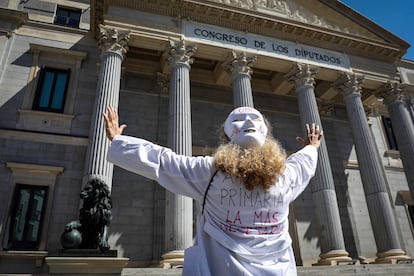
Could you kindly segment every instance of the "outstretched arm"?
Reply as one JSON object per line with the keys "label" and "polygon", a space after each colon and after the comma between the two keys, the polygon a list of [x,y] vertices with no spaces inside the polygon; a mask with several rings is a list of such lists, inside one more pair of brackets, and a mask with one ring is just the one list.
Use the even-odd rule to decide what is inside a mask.
{"label": "outstretched arm", "polygon": [[103,114],[105,125],[107,138],[111,141],[112,141],[115,136],[120,135],[121,135],[126,126],[125,124],[119,126],[119,118],[116,109],[110,106],[107,107],[107,112]]}
{"label": "outstretched arm", "polygon": [[306,140],[300,137],[296,137],[296,140],[300,143],[304,145],[304,146],[311,145],[317,148],[321,147],[320,146],[320,143],[323,136],[323,132],[320,128],[320,126],[315,124],[316,123],[312,123],[312,125],[306,124]]}
{"label": "outstretched arm", "polygon": [[314,175],[316,170],[318,157],[318,152],[317,150],[320,146],[321,140],[323,136],[323,132],[318,125],[314,123],[310,125],[306,123],[306,140],[300,137],[296,137],[296,140],[304,146],[301,150],[289,156],[286,162],[286,170],[284,175],[289,181],[292,188],[291,201],[292,201],[305,189],[308,184],[310,180]]}
{"label": "outstretched arm", "polygon": [[107,137],[111,142],[108,149],[107,160],[117,166],[156,181],[169,191],[191,197],[198,200],[202,198],[205,187],[214,170],[214,163],[212,157],[196,157],[180,155],[175,153],[170,149],[155,144],[146,140],[125,135],[121,135],[126,125],[119,126],[119,119],[116,111],[113,107],[108,106],[107,111],[103,116],[105,123]]}

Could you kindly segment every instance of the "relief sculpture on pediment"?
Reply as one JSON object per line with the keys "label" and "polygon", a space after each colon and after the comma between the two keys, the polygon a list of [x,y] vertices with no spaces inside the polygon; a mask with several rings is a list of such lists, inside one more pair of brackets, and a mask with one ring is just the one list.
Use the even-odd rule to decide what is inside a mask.
{"label": "relief sculpture on pediment", "polygon": [[286,1],[272,0],[268,0],[266,1],[256,1],[259,2],[256,7],[262,7],[272,9],[283,13],[290,14],[290,11]]}
{"label": "relief sculpture on pediment", "polygon": [[209,1],[230,5],[236,7],[243,8],[278,16],[290,19],[297,21],[314,25],[344,32],[349,34],[349,30],[346,28],[341,28],[335,24],[329,23],[323,18],[307,10],[302,6],[292,1],[276,0],[211,0]]}
{"label": "relief sculpture on pediment", "polygon": [[250,9],[254,8],[254,0],[211,0],[209,1],[216,2],[229,5],[236,7],[238,7]]}

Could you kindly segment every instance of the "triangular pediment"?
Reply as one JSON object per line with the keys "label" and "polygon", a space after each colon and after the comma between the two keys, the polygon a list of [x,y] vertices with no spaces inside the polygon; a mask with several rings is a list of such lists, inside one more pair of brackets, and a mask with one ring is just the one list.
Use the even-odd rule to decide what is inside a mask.
{"label": "triangular pediment", "polygon": [[[392,35],[371,21],[347,7],[339,1],[327,0],[323,1],[315,0],[268,0],[207,0],[210,2],[218,3],[230,6],[236,8],[249,10],[256,13],[273,16],[306,24],[321,28],[368,39],[384,42],[392,42],[384,37],[384,30],[388,35]],[[363,22],[370,23],[369,26],[364,26]]]}

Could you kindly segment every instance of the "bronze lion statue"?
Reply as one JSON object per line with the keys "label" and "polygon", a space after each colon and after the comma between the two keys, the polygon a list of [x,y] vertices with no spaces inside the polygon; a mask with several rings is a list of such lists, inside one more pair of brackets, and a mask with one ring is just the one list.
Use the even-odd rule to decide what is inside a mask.
{"label": "bronze lion statue", "polygon": [[108,240],[108,229],[111,218],[112,201],[110,197],[110,192],[108,186],[102,181],[98,179],[91,179],[85,186],[80,193],[80,197],[83,201],[83,204],[79,214],[79,219],[66,224],[64,233],[62,235],[61,240],[62,246],[66,249],[98,249],[102,251],[106,251],[109,249]]}

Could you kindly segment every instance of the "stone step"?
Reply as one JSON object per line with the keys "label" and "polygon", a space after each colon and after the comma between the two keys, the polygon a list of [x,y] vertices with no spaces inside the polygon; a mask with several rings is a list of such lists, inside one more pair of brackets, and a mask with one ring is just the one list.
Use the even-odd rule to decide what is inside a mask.
{"label": "stone step", "polygon": [[360,265],[344,265],[321,267],[316,266],[312,267],[298,267],[298,276],[333,276],[331,275],[340,276],[349,276],[353,275],[358,276],[362,275],[365,276],[414,276],[414,264],[362,264]]}
{"label": "stone step", "polygon": [[[349,276],[353,275],[360,276],[414,276],[414,264],[362,264],[360,265],[349,265],[327,266],[319,267],[321,266],[307,267],[298,267],[298,276]],[[181,275],[182,269],[143,268],[124,268],[121,276],[132,276],[136,275],[145,276],[165,276]]]}

